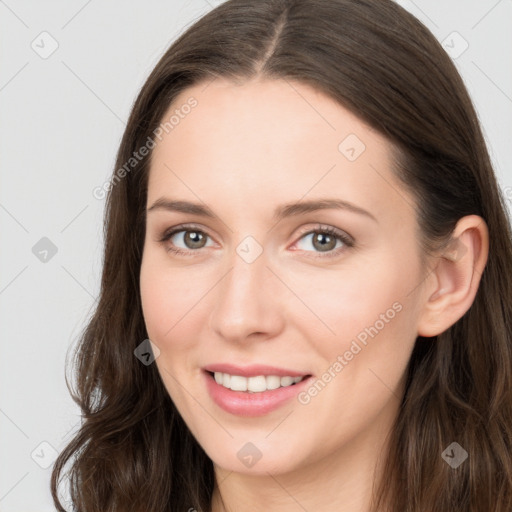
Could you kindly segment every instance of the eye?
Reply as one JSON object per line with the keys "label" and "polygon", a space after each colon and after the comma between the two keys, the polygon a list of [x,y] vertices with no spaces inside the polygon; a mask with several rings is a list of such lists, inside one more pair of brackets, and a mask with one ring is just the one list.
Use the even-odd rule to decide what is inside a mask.
{"label": "eye", "polygon": [[[180,225],[166,231],[158,241],[162,243],[170,242],[173,244],[166,247],[168,252],[172,252],[176,254],[187,255],[198,250],[206,246],[206,242],[209,237],[205,232],[193,226],[186,226]],[[184,247],[177,246],[180,242]]]}
{"label": "eye", "polygon": [[[316,229],[310,230],[303,233],[296,245],[300,243],[311,244],[313,248],[318,253],[313,257],[330,257],[337,256],[343,251],[354,246],[355,242],[350,236],[341,231],[329,226],[317,226]],[[192,225],[181,225],[166,230],[158,241],[166,246],[166,251],[181,255],[190,255],[207,246],[207,240],[210,236],[202,230]],[[299,249],[307,252],[311,252],[307,248],[299,247]],[[168,245],[169,241],[173,245]],[[182,247],[178,246],[182,243]]]}
{"label": "eye", "polygon": [[334,228],[327,226],[320,226],[314,230],[310,230],[301,236],[301,241],[306,241],[306,243],[299,249],[309,251],[303,246],[311,245],[319,254],[315,255],[315,257],[331,257],[339,255],[340,252],[355,245],[353,239],[344,233]]}

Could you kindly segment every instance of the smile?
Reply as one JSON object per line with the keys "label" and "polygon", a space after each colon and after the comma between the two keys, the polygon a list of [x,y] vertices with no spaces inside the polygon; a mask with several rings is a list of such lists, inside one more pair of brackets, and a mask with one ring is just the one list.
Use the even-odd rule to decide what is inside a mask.
{"label": "smile", "polygon": [[[300,375],[295,372],[268,368],[254,367],[250,370],[238,368],[239,373],[247,373],[251,375],[236,375],[237,368],[229,369],[234,373],[229,373],[218,368],[204,368],[202,372],[205,380],[206,390],[212,401],[224,411],[237,416],[250,417],[263,416],[283,406],[287,403],[295,403],[294,398],[309,385],[314,378],[311,374]],[[224,370],[229,370],[228,365],[222,365]],[[295,375],[287,375],[287,373],[295,373]]]}
{"label": "smile", "polygon": [[220,372],[214,372],[214,378],[217,384],[234,391],[246,391],[250,393],[260,393],[265,391],[277,389],[281,387],[287,387],[300,382],[306,377],[304,376],[293,377],[291,376],[285,376],[281,377],[276,375],[270,375],[266,376],[262,375],[250,377],[247,377]]}

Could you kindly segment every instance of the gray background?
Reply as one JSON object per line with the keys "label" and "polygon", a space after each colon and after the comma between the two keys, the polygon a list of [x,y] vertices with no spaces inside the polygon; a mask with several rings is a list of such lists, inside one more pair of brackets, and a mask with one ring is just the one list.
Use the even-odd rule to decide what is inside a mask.
{"label": "gray background", "polygon": [[[153,66],[174,39],[195,20],[220,2],[206,0],[125,2],[118,0],[0,1],[0,105],[1,111],[0,138],[1,172],[0,207],[1,248],[0,253],[0,321],[1,328],[0,387],[0,512],[53,511],[49,490],[50,464],[78,426],[79,414],[68,393],[63,377],[67,351],[74,344],[98,296],[101,265],[103,200],[94,199],[91,191],[109,178],[131,104]],[[512,0],[453,0],[449,1],[405,0],[398,2],[424,22],[452,55],[467,85],[481,119],[500,184],[512,200]],[[39,241],[45,236],[57,251],[54,255],[47,240]]]}

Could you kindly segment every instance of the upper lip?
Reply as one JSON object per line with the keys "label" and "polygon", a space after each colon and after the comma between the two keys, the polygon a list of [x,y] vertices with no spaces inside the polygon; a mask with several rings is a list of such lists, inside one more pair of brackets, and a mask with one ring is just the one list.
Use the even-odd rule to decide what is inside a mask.
{"label": "upper lip", "polygon": [[280,376],[302,377],[310,374],[306,372],[302,372],[289,369],[275,367],[266,365],[256,364],[245,366],[239,366],[227,363],[220,363],[216,364],[211,364],[203,367],[204,370],[210,372],[219,372],[234,375],[248,377],[261,376],[259,375],[267,376],[271,375]]}

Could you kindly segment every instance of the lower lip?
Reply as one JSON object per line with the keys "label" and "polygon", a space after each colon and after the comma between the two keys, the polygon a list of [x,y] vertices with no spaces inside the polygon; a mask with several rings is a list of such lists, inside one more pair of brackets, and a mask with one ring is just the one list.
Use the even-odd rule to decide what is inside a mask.
{"label": "lower lip", "polygon": [[312,376],[307,377],[297,384],[266,391],[252,393],[240,391],[233,391],[217,383],[212,375],[205,371],[206,385],[209,393],[213,401],[220,407],[227,412],[235,415],[249,417],[262,416],[278,408],[294,397],[302,390],[309,385]]}

